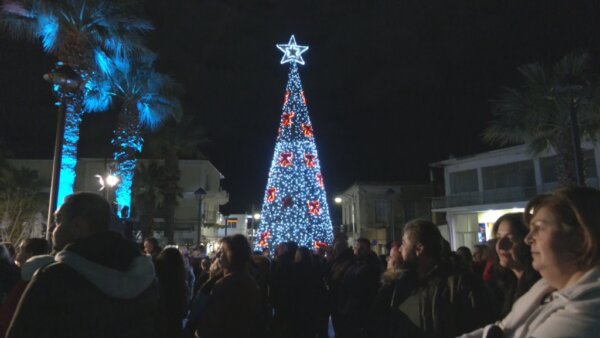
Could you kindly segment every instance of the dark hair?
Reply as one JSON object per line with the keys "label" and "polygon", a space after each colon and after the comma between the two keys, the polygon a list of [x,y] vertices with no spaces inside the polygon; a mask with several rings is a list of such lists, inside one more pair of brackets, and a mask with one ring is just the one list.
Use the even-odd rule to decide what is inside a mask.
{"label": "dark hair", "polygon": [[471,251],[468,247],[462,246],[456,249],[456,255],[460,257],[463,261],[464,263],[468,264],[472,264],[473,258],[472,260],[472,255]]}
{"label": "dark hair", "polygon": [[9,242],[1,242],[0,245],[3,245],[6,249],[10,257],[14,257],[16,253],[16,250],[13,244]]}
{"label": "dark hair", "polygon": [[298,263],[310,265],[312,265],[312,254],[309,248],[305,246],[300,246],[296,251],[296,256],[300,255],[300,261],[298,261]]}
{"label": "dark hair", "polygon": [[589,187],[565,187],[558,189],[551,193],[535,196],[527,205],[525,211],[525,221],[529,224],[537,211],[544,207],[548,208],[551,213],[557,218],[562,232],[566,241],[571,241],[578,244],[569,246],[571,253],[575,259],[575,263],[582,269],[588,269],[598,264],[600,260],[600,252],[599,248],[600,236],[600,191]]}
{"label": "dark hair", "polygon": [[230,269],[234,271],[238,271],[244,269],[247,265],[251,258],[251,250],[250,246],[246,237],[240,234],[236,234],[236,235],[223,238],[223,243],[226,243],[231,253],[230,260]]}
{"label": "dark hair", "polygon": [[186,282],[187,277],[182,256],[178,249],[174,247],[168,247],[161,251],[156,258],[155,262],[156,274],[159,286],[160,300],[166,317],[168,336],[174,336],[179,335],[181,331],[181,323],[187,311],[188,288]]}
{"label": "dark hair", "polygon": [[48,254],[49,250],[49,243],[43,238],[29,238],[22,241],[23,250],[29,253],[33,256]]}
{"label": "dark hair", "polygon": [[88,229],[95,233],[108,231],[111,220],[111,207],[107,200],[97,194],[86,192],[77,192],[66,197],[62,205],[56,213],[56,217],[61,219],[60,222],[69,221],[79,218],[86,222],[91,227]]}
{"label": "dark hair", "polygon": [[370,241],[366,238],[362,237],[356,240],[356,242],[362,244],[365,248],[370,250],[371,249],[371,245]]}
{"label": "dark hair", "polygon": [[420,243],[425,247],[427,252],[435,259],[441,259],[442,255],[442,244],[443,238],[437,226],[431,221],[424,219],[416,219],[408,222],[404,228],[404,233],[406,233],[413,243]]}
{"label": "dark hair", "polygon": [[148,242],[148,243],[152,244],[153,248],[155,249],[152,251],[157,253],[160,252],[161,248],[160,248],[158,240],[154,237],[149,237],[145,239],[144,238],[144,242]]}
{"label": "dark hair", "polygon": [[494,224],[492,230],[493,237],[497,240],[497,234],[501,223],[506,222],[508,223],[514,236],[516,237],[513,241],[517,242],[518,246],[516,252],[517,259],[518,259],[525,269],[531,268],[532,260],[531,250],[527,246],[524,241],[529,231],[528,227],[524,221],[524,214],[519,212],[520,213],[507,213],[498,218]]}

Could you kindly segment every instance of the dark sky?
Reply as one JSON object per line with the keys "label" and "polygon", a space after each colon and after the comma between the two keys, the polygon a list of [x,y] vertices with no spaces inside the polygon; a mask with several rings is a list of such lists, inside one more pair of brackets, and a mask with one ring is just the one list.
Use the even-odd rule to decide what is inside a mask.
{"label": "dark sky", "polygon": [[[482,130],[490,120],[491,100],[497,97],[503,87],[519,85],[517,66],[536,61],[550,63],[571,52],[588,50],[596,63],[600,63],[600,1],[551,1],[343,0],[212,0],[148,0],[145,9],[157,28],[149,37],[152,48],[159,53],[158,69],[175,77],[185,88],[185,113],[196,115],[212,141],[202,149],[226,178],[222,184],[230,193],[230,203],[222,209],[227,213],[250,211],[251,206],[260,207],[274,146],[289,66],[279,64],[281,55],[274,44],[287,42],[294,33],[298,43],[311,46],[303,56],[307,64],[300,71],[314,129],[326,186],[331,197],[358,180],[428,181],[428,163],[490,149],[481,139]],[[40,77],[52,67],[52,57],[44,56],[39,45],[10,41],[4,35],[0,40],[0,136],[18,157],[51,156],[55,118],[49,87]],[[113,113],[86,116],[82,129],[81,156],[111,156],[109,141],[115,118]]]}

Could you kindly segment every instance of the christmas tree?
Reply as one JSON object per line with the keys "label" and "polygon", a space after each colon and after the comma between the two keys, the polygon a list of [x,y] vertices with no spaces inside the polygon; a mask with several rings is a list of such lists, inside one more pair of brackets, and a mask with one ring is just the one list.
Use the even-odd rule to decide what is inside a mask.
{"label": "christmas tree", "polygon": [[267,184],[256,242],[256,248],[272,248],[281,242],[294,241],[309,248],[325,246],[333,241],[332,227],[323,179],[314,138],[313,126],[310,120],[298,70],[298,64],[305,65],[302,55],[309,47],[297,45],[293,34],[288,44],[278,44],[277,48],[284,53],[281,64],[290,63],[290,68],[276,144]]}

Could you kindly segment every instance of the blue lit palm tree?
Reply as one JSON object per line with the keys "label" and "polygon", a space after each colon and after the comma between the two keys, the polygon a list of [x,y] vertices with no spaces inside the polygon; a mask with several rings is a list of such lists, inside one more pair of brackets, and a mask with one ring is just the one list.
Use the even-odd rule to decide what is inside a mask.
{"label": "blue lit palm tree", "polygon": [[41,40],[44,51],[57,57],[56,68],[44,76],[52,85],[52,89],[60,100],[57,104],[64,110],[65,118],[59,188],[57,200],[60,206],[65,196],[72,193],[75,176],[75,168],[77,161],[77,144],[79,137],[79,127],[84,113],[106,110],[111,101],[108,60],[107,55],[113,55],[125,60],[132,54],[145,49],[139,35],[152,29],[151,23],[137,17],[137,5],[135,1],[79,0],[63,0],[59,1],[39,0],[4,0],[1,9],[1,19],[5,28],[16,37],[24,37],[36,40]]}
{"label": "blue lit palm tree", "polygon": [[123,207],[131,208],[131,190],[138,154],[141,153],[144,140],[142,136],[142,127],[153,131],[169,118],[181,119],[182,108],[179,98],[181,87],[169,77],[153,70],[153,66],[156,56],[150,53],[140,55],[138,60],[131,65],[127,62],[115,60],[112,81],[118,95],[121,99],[121,108],[116,128],[112,142],[116,149],[114,157],[117,163],[116,172],[120,179],[120,183],[115,192],[118,206],[121,211]]}

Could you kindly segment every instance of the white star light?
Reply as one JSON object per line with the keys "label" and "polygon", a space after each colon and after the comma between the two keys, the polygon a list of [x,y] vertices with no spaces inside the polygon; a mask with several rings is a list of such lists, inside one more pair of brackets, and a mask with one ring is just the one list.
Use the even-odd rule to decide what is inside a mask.
{"label": "white star light", "polygon": [[292,35],[288,43],[289,44],[276,44],[277,48],[283,52],[284,54],[281,60],[281,64],[289,62],[300,63],[298,64],[304,65],[305,63],[301,55],[310,48],[307,46],[303,46],[297,45],[294,35]]}

